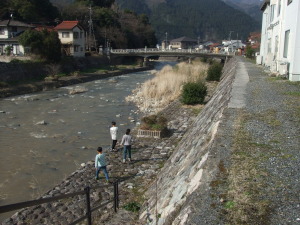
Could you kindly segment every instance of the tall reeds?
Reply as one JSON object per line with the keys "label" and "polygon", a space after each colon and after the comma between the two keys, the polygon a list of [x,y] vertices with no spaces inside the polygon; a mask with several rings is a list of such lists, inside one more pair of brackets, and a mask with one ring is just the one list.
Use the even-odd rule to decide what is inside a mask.
{"label": "tall reeds", "polygon": [[133,96],[128,96],[126,100],[135,102],[139,107],[141,111],[146,112],[157,112],[176,99],[180,96],[182,87],[184,83],[189,82],[193,82],[199,80],[205,80],[206,72],[208,68],[207,64],[200,62],[194,62],[190,64],[183,62],[173,67],[166,65],[163,69],[156,73],[154,78],[146,82],[134,92]]}

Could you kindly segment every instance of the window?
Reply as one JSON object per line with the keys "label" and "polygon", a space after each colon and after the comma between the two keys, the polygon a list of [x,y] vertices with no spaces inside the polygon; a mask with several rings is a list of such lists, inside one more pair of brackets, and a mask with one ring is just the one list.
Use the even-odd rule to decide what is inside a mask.
{"label": "window", "polygon": [[4,28],[0,28],[0,35],[5,35],[5,29]]}
{"label": "window", "polygon": [[287,30],[285,33],[284,47],[283,56],[285,58],[287,58],[288,54],[289,42],[290,30]]}
{"label": "window", "polygon": [[271,39],[272,38],[268,39],[268,53],[271,53]]}
{"label": "window", "polygon": [[73,35],[74,39],[78,39],[79,35],[79,33],[78,32],[74,32]]}
{"label": "window", "polygon": [[278,52],[278,44],[279,46],[278,36],[276,36],[275,39],[275,54],[279,53]]}
{"label": "window", "polygon": [[278,9],[277,16],[279,16],[281,11],[281,0],[278,0]]}
{"label": "window", "polygon": [[291,2],[292,3],[293,0],[288,0],[287,3],[288,6]]}
{"label": "window", "polygon": [[80,38],[84,37],[83,36],[83,32],[80,32]]}
{"label": "window", "polygon": [[83,52],[83,47],[80,48],[81,52]]}
{"label": "window", "polygon": [[274,19],[274,17],[275,5],[271,5],[270,12],[270,24]]}
{"label": "window", "polygon": [[80,46],[76,45],[74,47],[74,52],[78,52],[79,51],[79,47]]}
{"label": "window", "polygon": [[69,32],[62,32],[62,38],[69,38]]}

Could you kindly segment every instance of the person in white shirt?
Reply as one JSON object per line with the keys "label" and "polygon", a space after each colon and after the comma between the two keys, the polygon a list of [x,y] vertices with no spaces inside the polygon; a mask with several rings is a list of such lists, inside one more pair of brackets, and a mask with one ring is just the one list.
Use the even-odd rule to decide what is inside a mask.
{"label": "person in white shirt", "polygon": [[121,145],[124,145],[123,154],[123,163],[125,163],[127,155],[128,152],[128,160],[131,161],[131,148],[132,136],[130,134],[130,129],[128,129],[127,128],[126,133],[122,138]]}
{"label": "person in white shirt", "polygon": [[110,132],[112,140],[112,151],[116,151],[115,146],[116,148],[117,141],[118,127],[116,127],[116,122],[112,122],[112,127],[110,128]]}

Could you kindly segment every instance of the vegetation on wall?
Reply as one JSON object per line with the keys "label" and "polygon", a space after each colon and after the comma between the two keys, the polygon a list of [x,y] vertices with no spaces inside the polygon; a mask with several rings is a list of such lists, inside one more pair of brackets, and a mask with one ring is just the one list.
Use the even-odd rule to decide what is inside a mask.
{"label": "vegetation on wall", "polygon": [[223,65],[219,63],[215,62],[213,62],[208,69],[207,74],[206,80],[209,81],[220,81],[220,80],[222,73]]}
{"label": "vegetation on wall", "polygon": [[184,104],[191,105],[199,104],[203,104],[204,102],[205,97],[207,93],[207,88],[204,82],[200,81],[196,81],[198,82],[189,82],[184,84],[183,87],[182,93],[181,100]]}

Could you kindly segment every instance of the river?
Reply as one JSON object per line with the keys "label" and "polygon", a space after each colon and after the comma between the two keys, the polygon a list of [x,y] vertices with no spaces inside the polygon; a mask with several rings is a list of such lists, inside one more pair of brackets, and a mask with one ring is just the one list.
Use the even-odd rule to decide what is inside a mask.
{"label": "river", "polygon": [[[112,121],[116,121],[119,128],[120,138],[125,129],[135,127],[141,116],[134,104],[125,102],[125,98],[139,85],[153,76],[150,71],[145,71],[95,81],[61,88],[49,91],[0,99],[0,153],[1,157],[0,172],[0,205],[30,200],[38,197],[57,184],[78,168],[80,164],[94,159],[97,146],[103,146],[106,150],[110,145],[111,141],[109,133],[109,128]],[[87,92],[76,94],[69,94],[72,89],[83,89]],[[161,69],[167,63],[156,63],[155,70]],[[2,214],[0,217],[0,221],[4,219]]]}

